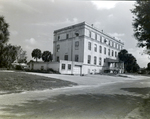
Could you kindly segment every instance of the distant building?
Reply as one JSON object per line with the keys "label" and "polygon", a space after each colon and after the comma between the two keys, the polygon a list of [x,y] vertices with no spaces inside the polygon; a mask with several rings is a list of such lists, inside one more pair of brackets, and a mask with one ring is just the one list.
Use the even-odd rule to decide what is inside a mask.
{"label": "distant building", "polygon": [[53,52],[53,58],[54,62],[59,62],[59,72],[63,74],[89,74],[93,73],[93,74],[97,73],[108,72],[117,72],[121,73],[124,71],[124,67],[123,62],[118,61],[118,52],[122,49],[123,49],[124,45],[121,41],[116,39],[101,31],[93,27],[93,25],[88,25],[87,23],[83,22],[78,24],[77,24],[67,27],[60,29],[54,31]]}

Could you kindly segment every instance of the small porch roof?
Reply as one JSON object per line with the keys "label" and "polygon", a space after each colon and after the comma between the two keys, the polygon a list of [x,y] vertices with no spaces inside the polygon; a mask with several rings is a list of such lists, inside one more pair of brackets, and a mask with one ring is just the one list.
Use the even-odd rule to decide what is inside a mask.
{"label": "small porch roof", "polygon": [[116,59],[106,58],[106,62],[113,63],[124,63],[118,59]]}

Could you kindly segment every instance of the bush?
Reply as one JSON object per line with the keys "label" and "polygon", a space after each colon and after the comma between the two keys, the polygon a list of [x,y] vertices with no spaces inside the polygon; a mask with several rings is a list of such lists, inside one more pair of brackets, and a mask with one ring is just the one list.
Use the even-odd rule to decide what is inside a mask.
{"label": "bush", "polygon": [[19,70],[23,70],[21,66],[20,65],[16,65],[16,68],[14,69]]}

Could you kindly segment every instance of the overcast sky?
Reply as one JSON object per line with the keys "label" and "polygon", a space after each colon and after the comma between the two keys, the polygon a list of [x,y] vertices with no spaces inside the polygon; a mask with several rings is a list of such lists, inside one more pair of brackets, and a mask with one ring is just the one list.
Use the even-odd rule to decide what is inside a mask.
{"label": "overcast sky", "polygon": [[23,49],[27,51],[28,60],[32,59],[31,57],[31,53],[33,49],[37,48],[41,49],[42,52],[46,50],[53,52],[53,31],[64,27],[85,21],[89,24],[94,24],[94,27],[98,28],[99,30],[103,30],[104,32],[109,34],[114,37],[117,37],[123,41],[125,45],[124,48],[126,49],[136,57],[138,64],[142,67],[146,67],[149,60],[147,55],[142,55],[142,49],[136,47],[137,42],[133,35],[133,26],[132,28],[133,15],[130,11],[130,9],[134,8],[134,1],[120,2],[122,1],[96,1],[74,0],[0,0],[0,15],[4,16],[7,23],[9,23],[10,38],[9,43],[22,46]]}

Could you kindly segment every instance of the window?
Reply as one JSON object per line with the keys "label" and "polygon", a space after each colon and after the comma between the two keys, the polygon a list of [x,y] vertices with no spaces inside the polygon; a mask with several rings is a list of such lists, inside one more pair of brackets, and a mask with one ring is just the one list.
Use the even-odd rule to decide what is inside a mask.
{"label": "window", "polygon": [[117,52],[115,52],[115,57],[117,57]]}
{"label": "window", "polygon": [[88,42],[88,50],[91,50],[91,42]]}
{"label": "window", "polygon": [[95,34],[95,40],[97,40],[97,34]]}
{"label": "window", "polygon": [[104,54],[106,54],[106,48],[104,46]]}
{"label": "window", "polygon": [[96,66],[97,59],[96,55],[95,57],[94,55],[94,63]]}
{"label": "window", "polygon": [[78,55],[75,55],[75,60],[77,63],[79,59]]}
{"label": "window", "polygon": [[108,49],[108,54],[110,57],[110,49]]}
{"label": "window", "polygon": [[87,61],[89,65],[91,62],[91,57],[92,56],[88,55],[88,61]]}
{"label": "window", "polygon": [[114,51],[112,49],[112,56],[114,56]]}
{"label": "window", "polygon": [[116,49],[118,45],[118,44],[116,42],[115,47]]}
{"label": "window", "polygon": [[79,33],[77,32],[75,34],[77,38],[79,35]]}
{"label": "window", "polygon": [[68,64],[68,70],[71,70],[71,64]]}
{"label": "window", "polygon": [[104,39],[104,43],[107,43],[107,39]]}
{"label": "window", "polygon": [[104,64],[106,61],[106,59],[104,59]]}
{"label": "window", "polygon": [[56,60],[58,61],[56,62],[59,62],[59,58],[58,55]]}
{"label": "window", "polygon": [[57,51],[58,53],[60,49],[60,45],[57,45]]}
{"label": "window", "polygon": [[78,50],[79,48],[79,41],[76,41],[75,44],[75,50]]}
{"label": "window", "polygon": [[66,39],[70,38],[69,37],[69,34],[66,34]]}
{"label": "window", "polygon": [[102,36],[100,36],[100,42],[102,42]]}
{"label": "window", "polygon": [[60,36],[58,36],[58,40],[60,40]]}
{"label": "window", "polygon": [[94,51],[97,52],[97,44],[95,44],[94,47]]}
{"label": "window", "polygon": [[62,64],[62,69],[65,69],[65,64]]}
{"label": "window", "polygon": [[101,57],[99,57],[99,65],[101,65]]}
{"label": "window", "polygon": [[102,46],[99,46],[99,53],[102,53]]}
{"label": "window", "polygon": [[68,60],[68,55],[65,55],[64,58],[64,60]]}
{"label": "window", "polygon": [[89,37],[91,37],[91,31],[89,31]]}
{"label": "window", "polygon": [[108,43],[109,47],[110,45],[110,40]]}

